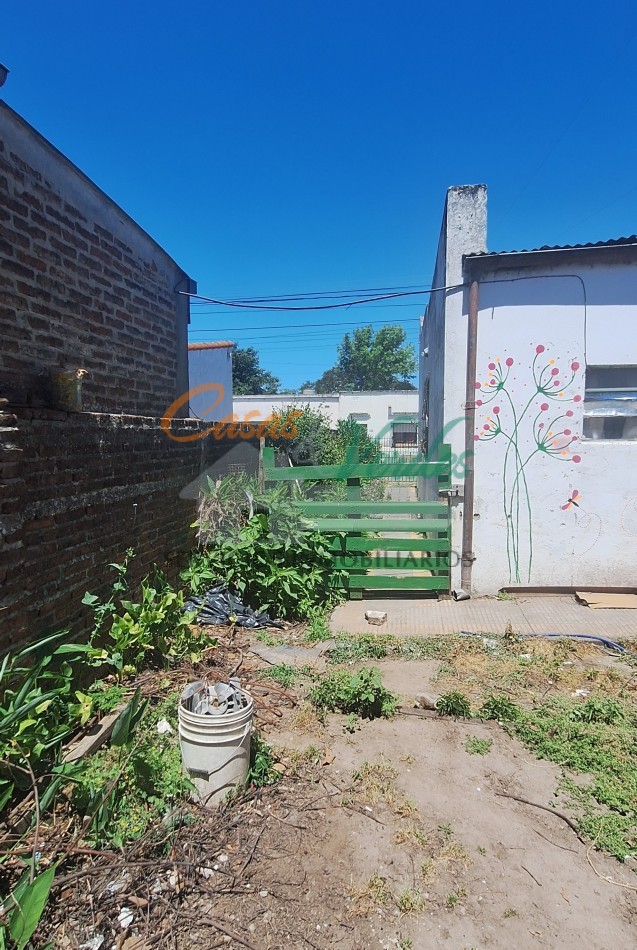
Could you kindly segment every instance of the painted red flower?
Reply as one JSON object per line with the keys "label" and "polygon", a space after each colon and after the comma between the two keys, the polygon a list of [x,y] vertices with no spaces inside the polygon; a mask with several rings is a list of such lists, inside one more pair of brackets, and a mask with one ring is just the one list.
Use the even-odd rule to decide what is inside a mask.
{"label": "painted red flower", "polygon": [[514,359],[510,357],[506,359],[506,364],[509,368],[510,367],[514,364]]}
{"label": "painted red flower", "polygon": [[546,411],[550,408],[549,407],[548,403],[542,403],[540,407],[541,411]]}
{"label": "painted red flower", "polygon": [[496,366],[496,364],[492,362],[488,364],[489,371],[490,370],[495,370]]}
{"label": "painted red flower", "polygon": [[536,346],[536,354],[540,354],[544,352],[545,351],[545,347],[543,345],[540,345]]}
{"label": "painted red flower", "polygon": [[576,402],[580,402],[582,397],[580,396],[582,395],[576,395],[573,397],[573,401]]}
{"label": "painted red flower", "polygon": [[493,410],[494,414],[499,414],[500,410],[500,407],[494,407]]}
{"label": "painted red flower", "polygon": [[571,364],[571,368],[575,373],[580,367],[580,366],[579,362],[575,361]]}
{"label": "painted red flower", "polygon": [[579,455],[575,455],[572,457],[572,461],[577,464],[578,463],[581,461],[581,457]]}
{"label": "painted red flower", "polygon": [[551,371],[551,375],[555,376],[556,375],[559,373],[559,369],[557,367],[553,367]]}
{"label": "painted red flower", "polygon": [[568,417],[573,417],[574,414],[572,410],[567,410],[565,414]]}

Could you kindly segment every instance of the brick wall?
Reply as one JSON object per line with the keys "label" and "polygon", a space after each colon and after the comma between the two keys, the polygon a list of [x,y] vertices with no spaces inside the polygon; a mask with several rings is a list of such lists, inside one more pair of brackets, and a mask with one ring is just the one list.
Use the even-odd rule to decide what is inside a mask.
{"label": "brick wall", "polygon": [[188,299],[175,291],[192,289],[193,284],[166,252],[82,173],[5,104],[0,102],[0,371],[0,395],[9,397],[13,405],[56,406],[51,379],[60,370],[84,368],[90,373],[83,385],[83,409],[96,412],[120,412],[159,416],[172,401],[187,390],[187,348]]}
{"label": "brick wall", "polygon": [[[178,498],[183,488],[214,463],[216,475],[242,464],[253,471],[258,453],[255,445],[241,440],[220,441],[210,437],[181,444],[171,440],[161,431],[158,419],[122,415],[77,413],[12,407],[0,404],[0,650],[50,630],[69,627],[75,635],[87,629],[89,616],[80,603],[86,590],[96,592],[111,583],[107,563],[121,561],[128,546],[135,548],[132,575],[137,581],[157,563],[173,579],[185,562],[195,534],[189,526],[195,518],[195,502]],[[192,435],[207,428],[196,420],[175,420],[171,430],[179,436]]]}

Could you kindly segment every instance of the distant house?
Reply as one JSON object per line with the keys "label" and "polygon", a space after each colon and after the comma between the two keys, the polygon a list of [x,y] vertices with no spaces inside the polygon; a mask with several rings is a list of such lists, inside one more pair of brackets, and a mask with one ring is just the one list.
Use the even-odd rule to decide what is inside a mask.
{"label": "distant house", "polygon": [[189,398],[190,416],[209,421],[230,420],[232,412],[232,351],[234,343],[227,341],[188,343]]}
{"label": "distant house", "polygon": [[335,427],[339,420],[353,420],[365,427],[369,435],[379,439],[383,448],[400,450],[404,454],[416,454],[418,450],[418,391],[376,391],[342,392],[326,394],[305,393],[298,395],[287,394],[234,396],[233,409],[236,419],[255,423],[267,419],[274,411],[286,406],[309,406],[324,413]]}
{"label": "distant house", "polygon": [[637,551],[637,236],[584,245],[489,253],[486,249],[486,186],[466,186],[448,190],[433,283],[434,289],[421,326],[419,415],[428,452],[435,460],[442,442],[451,444],[453,459],[452,521],[453,587],[488,595],[503,587],[634,587]]}

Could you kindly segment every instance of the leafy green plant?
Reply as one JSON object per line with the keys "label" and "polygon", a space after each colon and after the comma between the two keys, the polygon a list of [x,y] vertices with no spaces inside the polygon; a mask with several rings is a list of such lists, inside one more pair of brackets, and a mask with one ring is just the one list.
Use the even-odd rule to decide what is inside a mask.
{"label": "leafy green plant", "polygon": [[35,877],[27,870],[4,903],[5,909],[8,913],[7,926],[0,926],[0,946],[6,945],[6,933],[14,941],[17,950],[23,950],[29,942],[37,927],[47,902],[54,879],[56,869],[54,865]]}
{"label": "leafy green plant", "polygon": [[489,753],[493,744],[493,739],[481,739],[477,737],[468,737],[465,743],[465,749],[469,754],[476,755],[481,755],[483,756]]}
{"label": "leafy green plant", "polygon": [[344,669],[337,669],[327,676],[315,687],[309,693],[310,700],[318,709],[354,713],[362,718],[373,719],[381,716],[390,717],[395,714],[398,704],[398,698],[383,686],[380,672],[376,667],[352,673]]}
{"label": "leafy green plant", "polygon": [[93,610],[95,617],[94,627],[90,640],[91,654],[94,665],[110,664],[120,672],[131,672],[141,666],[168,664],[187,657],[194,663],[200,658],[202,649],[216,642],[190,627],[196,613],[184,611],[184,592],[174,590],[159,570],[151,581],[148,577],[142,580],[139,601],[126,600],[120,595],[128,588],[127,569],[131,554],[129,551],[123,563],[110,565],[118,573],[107,601],[100,601],[99,596],[87,592],[81,602]]}
{"label": "leafy green plant", "polygon": [[[74,702],[78,698],[73,692],[74,666],[88,648],[81,644],[59,643],[68,633],[62,631],[14,652],[6,654],[0,665],[0,813],[16,793],[20,793],[31,787],[32,781],[58,766],[62,743],[78,726],[83,715],[81,702]],[[50,796],[61,783],[61,773],[50,789]]]}
{"label": "leafy green plant", "polygon": [[276,616],[302,618],[318,607],[324,608],[337,601],[332,587],[334,575],[328,541],[321,533],[313,529],[285,492],[285,485],[254,498],[254,507],[266,507],[268,512],[258,511],[237,529],[218,533],[205,550],[205,562],[210,573],[233,587],[246,603],[253,608],[267,609]]}
{"label": "leafy green plant", "polygon": [[[177,694],[172,693],[151,710],[147,701],[142,701],[138,689],[121,714],[114,728],[110,746],[101,750],[88,760],[74,783],[71,795],[72,804],[78,813],[89,816],[90,822],[86,837],[97,846],[107,845],[121,847],[139,838],[158,817],[164,815],[193,788],[184,774],[177,736]],[[156,723],[163,718],[172,726],[172,732],[159,734]]]}
{"label": "leafy green plant", "polygon": [[471,717],[471,708],[470,703],[465,695],[457,691],[453,691],[441,695],[438,699],[436,705],[436,710],[440,716],[467,717]]}
{"label": "leafy green plant", "polygon": [[250,766],[246,781],[246,785],[260,788],[278,781],[281,777],[281,773],[274,769],[276,758],[271,748],[267,743],[257,732],[251,734],[251,745]]}
{"label": "leafy green plant", "polygon": [[307,642],[319,642],[331,639],[333,635],[329,627],[329,616],[323,608],[317,607],[311,609],[308,613],[308,622],[305,634],[305,638]]}
{"label": "leafy green plant", "polygon": [[514,721],[517,717],[519,713],[519,708],[507,696],[499,695],[489,694],[482,704],[479,711],[479,716],[484,719],[505,722]]}

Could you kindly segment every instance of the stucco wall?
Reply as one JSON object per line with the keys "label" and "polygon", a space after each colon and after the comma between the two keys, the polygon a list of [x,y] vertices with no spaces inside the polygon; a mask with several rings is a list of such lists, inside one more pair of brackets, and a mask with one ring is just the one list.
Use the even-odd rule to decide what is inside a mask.
{"label": "stucco wall", "polygon": [[[586,365],[637,365],[637,262],[627,258],[608,265],[602,253],[589,252],[589,257],[570,258],[558,267],[543,261],[525,269],[481,272],[476,398],[475,491],[473,594],[493,593],[503,585],[540,586],[634,586],[637,555],[637,441],[582,439],[583,403]],[[462,393],[446,388],[446,414],[451,415]],[[461,524],[457,525],[453,545],[460,547]]]}
{"label": "stucco wall", "polygon": [[[434,461],[438,456],[438,448],[442,442],[451,444],[453,455],[459,459],[464,451],[464,413],[467,334],[467,292],[463,288],[446,291],[442,290],[431,294],[421,328],[420,349],[420,417],[424,415],[425,387],[428,387],[428,455]],[[450,287],[463,283],[462,260],[464,254],[477,253],[486,250],[486,185],[451,187],[447,193],[432,283],[432,287]],[[420,493],[423,498],[437,498],[437,486],[433,480],[421,482]],[[462,482],[461,470],[453,474],[454,482]],[[454,519],[460,518],[454,503]]]}

